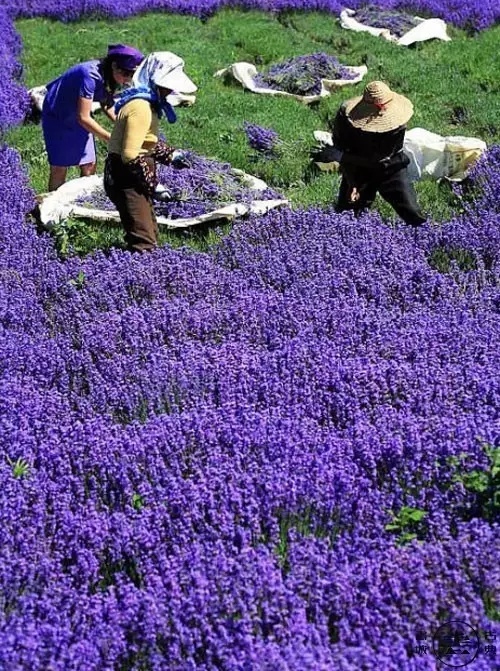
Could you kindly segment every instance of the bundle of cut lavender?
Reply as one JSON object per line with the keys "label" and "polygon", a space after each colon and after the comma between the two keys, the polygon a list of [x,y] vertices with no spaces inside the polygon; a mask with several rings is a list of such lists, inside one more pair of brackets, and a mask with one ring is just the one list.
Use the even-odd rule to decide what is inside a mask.
{"label": "bundle of cut lavender", "polygon": [[394,35],[399,38],[418,25],[421,21],[417,18],[403,11],[392,9],[386,9],[370,4],[355,11],[355,18],[359,23],[376,28],[387,29]]}
{"label": "bundle of cut lavender", "polygon": [[[181,170],[168,166],[158,165],[158,176],[161,183],[168,187],[173,197],[167,202],[155,202],[155,213],[169,219],[182,219],[201,215],[230,203],[249,203],[255,200],[265,200],[282,199],[281,195],[268,188],[257,190],[247,184],[248,176],[242,175],[229,164],[206,158],[193,152],[186,152],[190,167]],[[74,203],[81,207],[103,210],[115,210],[114,206],[101,189],[76,198]]]}
{"label": "bundle of cut lavender", "polygon": [[244,122],[244,129],[250,148],[265,158],[276,158],[279,152],[279,148],[282,144],[278,134],[274,129],[257,125],[249,122]]}
{"label": "bundle of cut lavender", "polygon": [[342,65],[335,57],[322,52],[291,58],[271,66],[268,70],[256,75],[255,82],[259,87],[285,91],[292,94],[304,96],[309,95],[318,95],[321,91],[321,79],[336,80],[341,79],[346,80],[355,79],[358,75],[348,66]]}

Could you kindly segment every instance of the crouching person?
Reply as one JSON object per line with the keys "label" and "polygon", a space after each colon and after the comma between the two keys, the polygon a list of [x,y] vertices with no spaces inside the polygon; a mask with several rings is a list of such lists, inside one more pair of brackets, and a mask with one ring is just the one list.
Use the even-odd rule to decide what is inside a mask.
{"label": "crouching person", "polygon": [[[137,71],[132,82],[132,87],[121,94],[115,106],[116,120],[109,142],[104,174],[104,185],[106,193],[118,210],[124,231],[125,242],[130,251],[147,251],[156,248],[158,239],[158,228],[152,200],[158,193],[158,182],[156,174],[156,162],[172,165],[179,168],[187,166],[183,154],[159,139],[159,120],[165,115],[171,124],[176,120],[175,112],[166,97],[173,92],[191,94],[198,89],[183,71],[184,61],[172,52],[153,52],[145,59]],[[169,191],[163,187],[160,199],[165,199]]]}
{"label": "crouching person", "polygon": [[399,216],[409,225],[416,226],[423,224],[426,220],[418,205],[415,190],[409,178],[407,167],[410,161],[403,148],[406,126],[413,114],[413,105],[409,99],[394,92],[384,82],[374,81],[367,85],[362,96],[345,101],[337,112],[332,129],[333,146],[328,146],[312,154],[313,161],[321,163],[338,162],[342,177],[336,208],[338,212],[349,210],[359,213],[372,205],[377,193],[390,204]]}

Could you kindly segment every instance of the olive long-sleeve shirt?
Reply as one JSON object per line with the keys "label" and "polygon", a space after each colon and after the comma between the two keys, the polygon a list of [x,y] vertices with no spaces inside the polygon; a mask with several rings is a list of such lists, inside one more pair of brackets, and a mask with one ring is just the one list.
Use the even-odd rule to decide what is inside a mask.
{"label": "olive long-sleeve shirt", "polygon": [[121,108],[116,119],[108,146],[109,153],[117,154],[121,156],[123,162],[127,163],[141,155],[148,155],[153,151],[158,141],[159,123],[158,115],[153,110],[149,101],[142,99],[133,99]]}

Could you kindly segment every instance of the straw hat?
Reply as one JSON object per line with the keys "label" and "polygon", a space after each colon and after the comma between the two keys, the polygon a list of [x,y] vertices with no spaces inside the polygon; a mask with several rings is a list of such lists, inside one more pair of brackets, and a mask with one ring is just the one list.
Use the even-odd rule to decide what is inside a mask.
{"label": "straw hat", "polygon": [[413,105],[409,99],[392,91],[386,84],[380,81],[373,81],[366,85],[363,95],[350,99],[344,103],[344,110],[353,127],[366,131],[380,133],[391,131],[407,123],[413,114]]}

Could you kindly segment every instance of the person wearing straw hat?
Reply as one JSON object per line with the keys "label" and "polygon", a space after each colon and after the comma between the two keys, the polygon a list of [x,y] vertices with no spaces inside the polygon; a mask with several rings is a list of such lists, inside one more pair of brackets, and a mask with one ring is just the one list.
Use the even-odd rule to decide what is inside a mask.
{"label": "person wearing straw hat", "polygon": [[109,142],[104,174],[104,185],[106,193],[118,210],[124,231],[125,242],[130,251],[150,251],[157,246],[158,230],[152,199],[167,200],[171,197],[168,188],[158,184],[156,173],[156,162],[170,164],[177,169],[189,166],[185,154],[159,139],[159,120],[165,116],[170,124],[176,122],[176,115],[167,98],[171,93],[192,94],[198,89],[184,71],[184,61],[173,52],[153,52],[146,57],[134,76],[131,88],[122,93],[115,104],[116,122]]}
{"label": "person wearing straw hat", "polygon": [[115,93],[119,87],[129,84],[136,69],[143,58],[143,54],[132,46],[120,44],[109,45],[106,56],[100,60],[93,60],[77,64],[49,83],[42,107],[42,128],[50,169],[48,191],[54,191],[66,181],[68,167],[79,166],[81,176],[95,175],[96,165],[95,137],[107,143],[111,134],[92,117],[92,104],[97,101],[110,120],[114,120],[113,106]]}
{"label": "person wearing straw hat", "polygon": [[378,192],[407,224],[418,227],[427,220],[418,206],[416,194],[408,174],[407,167],[410,161],[403,149],[406,126],[413,114],[413,105],[408,98],[391,90],[383,81],[371,81],[365,88],[362,96],[355,97],[344,102],[337,112],[332,129],[333,146],[328,146],[312,154],[313,161],[327,163],[337,161],[342,176],[336,208],[338,212],[349,210],[358,213],[372,205]]}

